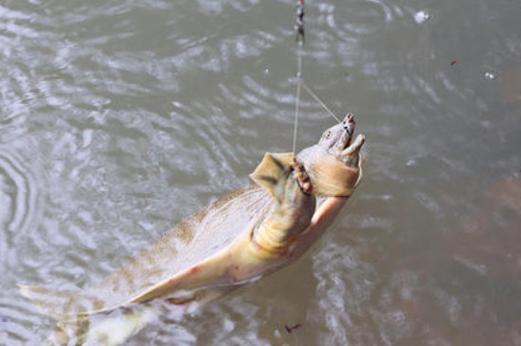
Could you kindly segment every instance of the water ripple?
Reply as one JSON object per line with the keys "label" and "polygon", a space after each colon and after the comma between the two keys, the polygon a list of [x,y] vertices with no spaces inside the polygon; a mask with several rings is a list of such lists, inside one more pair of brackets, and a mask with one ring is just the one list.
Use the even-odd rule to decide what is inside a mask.
{"label": "water ripple", "polygon": [[[36,214],[37,210],[38,191],[35,174],[25,165],[23,158],[5,148],[0,147],[0,199],[2,207],[0,210],[0,221],[3,239],[0,243],[2,247],[1,253],[5,256],[16,247],[16,238],[26,235]],[[5,257],[0,260],[5,260]]]}
{"label": "water ripple", "polygon": [[[437,343],[470,342],[468,331],[492,328],[487,341],[504,334],[505,344],[515,339],[517,283],[520,259],[516,252],[519,198],[492,191],[494,202],[459,228],[450,223],[475,206],[476,197],[489,182],[519,170],[520,41],[518,30],[519,13],[509,0],[474,5],[471,0],[410,3],[384,0],[306,2],[306,41],[303,54],[304,78],[335,112],[355,111],[368,140],[365,178],[359,192],[314,254],[279,276],[274,276],[177,324],[167,319],[138,336],[135,343],[184,344],[202,343],[295,344],[321,343],[332,344]],[[17,281],[69,287],[91,283],[123,262],[184,217],[201,208],[218,195],[248,183],[247,177],[265,151],[282,151],[290,149],[295,101],[296,43],[293,29],[295,1],[224,0],[216,1],[127,0],[98,2],[18,0],[0,4],[0,265],[2,293],[0,300],[0,338],[11,344],[38,344],[35,334],[44,334],[49,322],[14,292]],[[332,122],[309,96],[302,94],[298,145],[311,145]],[[302,327],[289,334],[283,324],[302,323]],[[509,287],[500,308],[496,302],[502,287]],[[502,322],[502,331],[493,325],[502,314],[513,315]],[[485,79],[485,73],[494,73],[495,79]]]}
{"label": "water ripple", "polygon": [[384,1],[378,0],[372,0],[370,1],[356,1],[350,2],[341,6],[336,6],[330,3],[322,3],[318,5],[320,13],[317,20],[320,24],[324,23],[334,32],[336,37],[341,40],[377,33],[385,28],[385,24],[391,22],[395,15],[392,7]]}
{"label": "water ripple", "polygon": [[33,344],[39,344],[41,341],[38,336],[34,331],[27,327],[29,325],[36,325],[41,323],[41,316],[34,314],[32,306],[26,302],[16,301],[12,299],[2,298],[0,301],[0,337],[3,340],[10,340],[10,344],[18,344],[22,345]]}

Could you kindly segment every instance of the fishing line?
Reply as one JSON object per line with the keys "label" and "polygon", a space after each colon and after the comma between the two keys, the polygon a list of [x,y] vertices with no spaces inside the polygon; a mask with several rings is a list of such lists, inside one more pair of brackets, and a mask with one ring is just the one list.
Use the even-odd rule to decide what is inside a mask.
{"label": "fishing line", "polygon": [[306,92],[311,96],[325,109],[327,113],[333,117],[337,122],[341,122],[341,121],[325,104],[311,88],[302,80],[299,80],[300,83]]}
{"label": "fishing line", "polygon": [[302,48],[305,41],[304,20],[304,0],[299,0],[297,5],[295,31],[296,29],[296,40],[298,45],[297,58],[297,82],[295,104],[295,111],[294,122],[293,135],[292,152],[295,153],[296,149],[296,142],[298,130],[298,123],[300,100],[302,81]]}
{"label": "fishing line", "polygon": [[298,123],[299,111],[300,101],[301,87],[303,83],[301,75],[302,63],[302,44],[299,43],[298,54],[298,61],[297,63],[298,67],[297,72],[297,87],[296,91],[295,112],[294,120],[293,139],[292,150],[294,154],[296,150],[296,143],[298,128]]}
{"label": "fishing line", "polygon": [[339,123],[342,122],[326,105],[321,99],[304,81],[302,77],[302,56],[303,46],[305,42],[304,19],[304,0],[298,0],[297,6],[295,30],[296,30],[296,40],[298,45],[297,58],[297,73],[296,75],[297,79],[295,103],[295,109],[293,133],[292,152],[295,153],[296,149],[296,143],[298,132],[298,122],[300,107],[301,87],[317,102],[322,106],[325,111]]}

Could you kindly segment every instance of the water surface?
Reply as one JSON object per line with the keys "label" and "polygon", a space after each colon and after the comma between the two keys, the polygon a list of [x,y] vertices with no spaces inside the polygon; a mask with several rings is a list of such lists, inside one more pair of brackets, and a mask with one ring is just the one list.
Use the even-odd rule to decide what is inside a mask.
{"label": "water surface", "polygon": [[[201,309],[177,324],[165,319],[143,330],[129,344],[375,345],[387,344],[484,345],[521,345],[521,61],[520,2],[509,0],[493,1],[309,1],[306,10],[307,39],[303,55],[304,78],[338,115],[351,111],[357,115],[359,128],[368,138],[364,182],[326,236],[298,263]],[[15,283],[22,282],[64,287],[83,286],[103,277],[181,220],[225,193],[248,184],[247,176],[266,151],[290,151],[295,97],[296,48],[293,29],[294,2],[246,0],[212,1],[70,1],[8,0],[0,3],[0,314],[0,341],[9,345],[39,344],[48,334],[53,322],[17,293]],[[298,141],[299,149],[312,144],[333,121],[308,95],[303,94]],[[302,325],[288,334],[284,326]]]}

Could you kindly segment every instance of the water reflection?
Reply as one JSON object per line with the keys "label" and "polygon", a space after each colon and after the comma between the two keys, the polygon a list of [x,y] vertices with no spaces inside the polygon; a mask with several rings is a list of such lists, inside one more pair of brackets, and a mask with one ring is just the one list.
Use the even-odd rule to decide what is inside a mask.
{"label": "water reflection", "polygon": [[[37,212],[38,190],[38,186],[35,175],[26,164],[25,158],[19,156],[5,148],[0,147],[0,197],[2,208],[0,211],[0,226],[3,231],[1,245],[1,262],[5,261],[9,262],[10,253],[14,253],[17,245],[22,237],[27,237]],[[17,263],[3,263],[8,266],[12,265],[16,267]]]}
{"label": "water reflection", "polygon": [[[519,69],[520,54],[519,6],[508,0],[478,3],[470,0],[428,2],[374,0],[306,2],[307,41],[304,52],[304,78],[338,115],[352,110],[368,140],[365,181],[337,223],[309,256],[287,269],[179,320],[169,315],[142,332],[130,344],[192,344],[196,343],[301,344],[514,344],[520,342],[520,260],[517,249],[520,220],[519,172],[521,143]],[[0,338],[10,344],[36,344],[48,335],[52,322],[17,294],[15,284],[21,282],[68,287],[88,285],[106,275],[179,221],[225,192],[243,186],[264,151],[285,151],[290,148],[295,96],[294,1],[263,2],[250,0],[210,1],[35,1],[15,0],[0,4],[0,237]],[[302,100],[298,147],[310,144],[333,122],[307,94]],[[288,334],[285,324],[303,326]]]}

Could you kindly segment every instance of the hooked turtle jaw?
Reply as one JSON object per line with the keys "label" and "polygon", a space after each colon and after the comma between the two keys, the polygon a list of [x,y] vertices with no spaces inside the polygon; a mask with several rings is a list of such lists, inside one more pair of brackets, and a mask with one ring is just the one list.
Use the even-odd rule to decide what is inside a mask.
{"label": "hooked turtle jaw", "polygon": [[327,152],[335,157],[348,166],[355,168],[358,166],[359,154],[362,147],[365,142],[365,136],[360,134],[353,140],[356,124],[353,113],[347,113],[343,121],[336,125],[325,131],[323,136],[317,145],[324,146]]}
{"label": "hooked turtle jaw", "polygon": [[304,167],[309,176],[314,193],[320,196],[333,197],[347,197],[351,195],[361,179],[361,168],[360,151],[365,142],[365,136],[360,134],[353,140],[356,125],[353,114],[348,113],[343,121],[325,131],[318,144],[303,150],[297,155],[297,159]]}
{"label": "hooked turtle jaw", "polygon": [[341,131],[340,137],[335,145],[336,150],[343,150],[350,145],[355,128],[356,124],[354,119],[354,115],[351,113],[347,113],[343,121],[336,126],[340,126],[344,129],[338,131]]}

